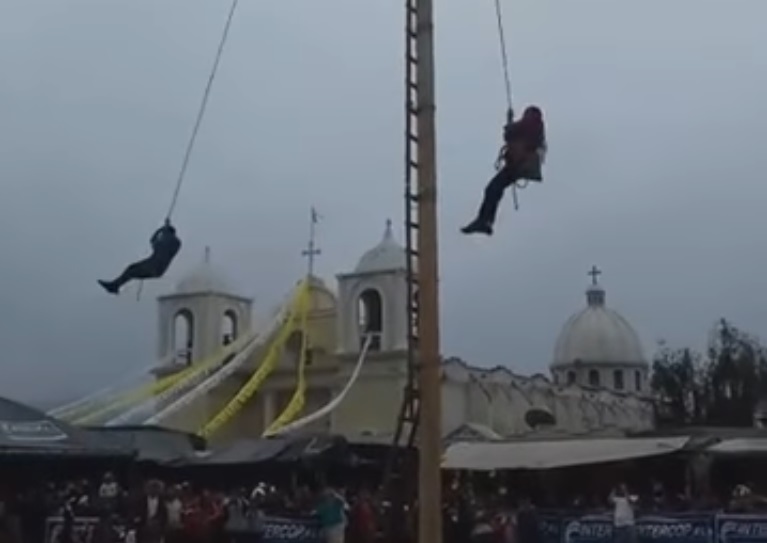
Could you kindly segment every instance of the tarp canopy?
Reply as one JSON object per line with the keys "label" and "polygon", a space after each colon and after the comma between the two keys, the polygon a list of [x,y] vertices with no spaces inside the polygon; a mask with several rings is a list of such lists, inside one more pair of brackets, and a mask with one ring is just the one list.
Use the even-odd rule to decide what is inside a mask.
{"label": "tarp canopy", "polygon": [[569,439],[546,441],[468,442],[455,443],[449,446],[444,456],[443,469],[488,471],[496,470],[531,469],[549,469],[581,465],[613,462],[673,453],[683,448],[688,441],[689,437],[674,437],[670,438],[619,438]]}
{"label": "tarp canopy", "polygon": [[115,446],[135,451],[137,461],[164,464],[172,463],[194,458],[201,451],[205,449],[205,440],[197,435],[155,426],[116,426],[114,427],[91,427],[86,430],[100,439],[108,440]]}
{"label": "tarp canopy", "polygon": [[272,439],[257,439],[239,440],[223,448],[214,450],[208,455],[189,461],[188,464],[197,465],[214,465],[218,466],[261,463],[273,460],[287,447],[287,442],[279,438]]}
{"label": "tarp canopy", "polygon": [[332,458],[341,460],[346,452],[346,442],[342,437],[324,435],[313,437],[284,437],[280,436],[260,439],[240,440],[228,446],[218,450],[214,450],[210,455],[190,461],[189,465],[204,465],[217,466],[251,464],[270,462],[297,462]]}
{"label": "tarp canopy", "polygon": [[105,457],[133,457],[134,451],[98,437],[84,430],[71,426],[48,415],[34,408],[6,398],[0,398],[0,455],[7,456]]}
{"label": "tarp canopy", "polygon": [[720,442],[708,448],[707,452],[723,455],[763,455],[767,454],[767,437],[762,437],[758,438],[742,438],[728,439]]}

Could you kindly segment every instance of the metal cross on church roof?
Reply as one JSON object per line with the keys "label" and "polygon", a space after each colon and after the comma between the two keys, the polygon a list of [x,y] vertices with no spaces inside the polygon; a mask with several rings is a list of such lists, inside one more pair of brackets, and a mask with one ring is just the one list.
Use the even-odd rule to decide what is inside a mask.
{"label": "metal cross on church roof", "polygon": [[588,273],[588,275],[592,277],[592,284],[596,286],[598,283],[598,276],[602,274],[602,271],[600,270],[594,265]]}
{"label": "metal cross on church roof", "polygon": [[315,257],[321,255],[321,250],[316,245],[316,225],[319,221],[320,217],[315,208],[311,206],[310,215],[310,227],[308,244],[306,249],[302,251],[302,255],[308,258],[308,275],[311,277],[314,271],[314,267]]}

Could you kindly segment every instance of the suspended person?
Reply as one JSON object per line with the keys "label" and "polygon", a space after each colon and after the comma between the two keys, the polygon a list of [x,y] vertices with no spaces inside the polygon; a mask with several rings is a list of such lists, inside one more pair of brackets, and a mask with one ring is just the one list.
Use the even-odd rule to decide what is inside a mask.
{"label": "suspended person", "polygon": [[163,276],[181,247],[181,242],[176,234],[176,230],[167,218],[164,225],[155,231],[151,238],[152,253],[149,257],[129,265],[120,276],[111,281],[99,280],[99,284],[110,294],[119,294],[120,288],[131,280],[157,279]]}
{"label": "suspended person", "polygon": [[509,111],[507,123],[504,129],[504,145],[501,149],[497,164],[498,172],[490,181],[486,187],[477,218],[460,230],[465,234],[483,233],[481,234],[492,235],[498,207],[506,189],[523,178],[542,182],[541,167],[546,150],[545,128],[542,111],[537,106],[530,106],[525,110],[521,119],[513,121],[513,113]]}

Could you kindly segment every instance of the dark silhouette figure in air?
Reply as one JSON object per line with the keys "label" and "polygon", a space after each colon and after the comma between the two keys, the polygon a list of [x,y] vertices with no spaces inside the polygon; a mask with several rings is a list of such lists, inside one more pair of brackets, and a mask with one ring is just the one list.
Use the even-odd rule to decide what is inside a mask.
{"label": "dark silhouette figure in air", "polygon": [[508,187],[522,179],[542,181],[541,166],[546,149],[545,127],[541,110],[535,106],[530,106],[525,110],[521,119],[514,121],[510,110],[504,130],[504,145],[501,149],[496,165],[499,170],[486,187],[477,218],[462,229],[463,234],[482,233],[488,235],[492,235],[498,207],[505,191]]}
{"label": "dark silhouette figure in air", "polygon": [[129,265],[120,276],[111,281],[99,280],[99,284],[108,292],[112,294],[118,294],[122,286],[132,280],[140,280],[160,278],[164,275],[181,246],[181,242],[169,220],[166,220],[164,225],[155,231],[151,238],[152,253],[149,257]]}

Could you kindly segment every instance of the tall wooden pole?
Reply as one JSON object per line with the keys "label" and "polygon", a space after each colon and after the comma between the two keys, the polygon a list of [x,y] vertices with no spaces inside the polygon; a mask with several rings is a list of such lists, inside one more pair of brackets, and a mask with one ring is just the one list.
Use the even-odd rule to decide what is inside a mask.
{"label": "tall wooden pole", "polygon": [[417,93],[418,215],[419,227],[417,239],[418,252],[419,342],[418,354],[420,403],[419,446],[419,492],[418,499],[419,521],[419,543],[442,543],[441,482],[442,433],[441,428],[441,375],[438,288],[438,227],[436,202],[437,190],[436,167],[435,92],[433,18],[433,0],[416,0],[417,20],[416,38],[417,74]]}

